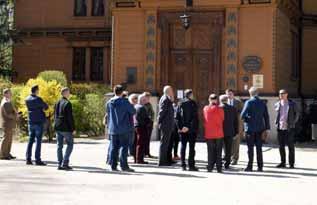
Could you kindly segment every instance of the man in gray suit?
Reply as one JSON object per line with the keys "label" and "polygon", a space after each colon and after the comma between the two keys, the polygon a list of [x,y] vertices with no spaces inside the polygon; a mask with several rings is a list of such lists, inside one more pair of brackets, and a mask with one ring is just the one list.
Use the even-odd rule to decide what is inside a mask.
{"label": "man in gray suit", "polygon": [[239,100],[235,98],[234,93],[235,92],[231,89],[227,89],[226,92],[227,97],[228,95],[228,102],[227,104],[232,106],[235,107],[235,108],[237,112],[239,121],[239,125],[238,134],[233,138],[232,147],[232,165],[237,165],[239,158],[239,154],[240,142],[243,135],[243,123],[240,117],[240,113],[241,113],[243,107],[243,103]]}
{"label": "man in gray suit", "polygon": [[171,150],[169,149],[170,145],[171,137],[174,126],[175,121],[174,120],[174,110],[173,106],[174,96],[173,90],[171,86],[165,86],[163,90],[164,94],[161,98],[159,102],[158,122],[158,126],[160,133],[160,137],[159,160],[159,166],[171,166],[173,162],[172,159]]}

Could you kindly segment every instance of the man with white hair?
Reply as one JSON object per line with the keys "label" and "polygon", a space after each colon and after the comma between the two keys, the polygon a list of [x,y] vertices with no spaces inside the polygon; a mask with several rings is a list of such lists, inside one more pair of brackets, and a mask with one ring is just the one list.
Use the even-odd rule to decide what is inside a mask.
{"label": "man with white hair", "polygon": [[160,140],[159,157],[159,166],[170,166],[173,164],[171,150],[169,149],[170,145],[171,137],[174,126],[175,121],[174,120],[174,110],[173,105],[174,97],[173,88],[170,86],[165,86],[163,90],[164,94],[161,98],[159,102],[158,123],[158,125],[160,133],[160,137],[161,141]]}
{"label": "man with white hair", "polygon": [[135,141],[136,148],[135,153],[135,163],[142,164],[146,164],[148,163],[144,161],[145,151],[146,144],[148,135],[147,130],[148,132],[148,124],[151,123],[151,119],[149,118],[148,114],[144,105],[145,105],[147,99],[145,94],[139,95],[138,102],[135,106],[136,112],[134,119],[134,125],[136,134]]}
{"label": "man with white hair", "polygon": [[248,148],[248,153],[249,161],[246,169],[244,170],[249,172],[252,171],[253,166],[254,150],[254,146],[256,146],[257,157],[258,171],[262,172],[263,170],[262,139],[262,135],[266,134],[266,130],[270,130],[270,123],[269,116],[266,104],[258,97],[258,89],[255,87],[251,87],[249,90],[250,98],[251,99],[247,100],[241,113],[241,117],[244,122],[244,129],[246,137]]}

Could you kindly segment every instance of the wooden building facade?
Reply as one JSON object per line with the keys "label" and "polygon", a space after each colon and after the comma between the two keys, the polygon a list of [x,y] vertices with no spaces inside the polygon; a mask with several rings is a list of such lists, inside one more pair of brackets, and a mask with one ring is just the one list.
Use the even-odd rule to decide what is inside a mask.
{"label": "wooden building facade", "polygon": [[[312,0],[172,0],[50,0],[43,1],[34,0],[16,0],[15,22],[18,40],[14,47],[13,67],[19,73],[15,81],[24,81],[41,71],[51,69],[64,71],[70,81],[81,81],[98,82],[112,85],[126,82],[129,90],[137,92],[147,90],[160,94],[163,86],[170,83],[177,91],[192,88],[202,104],[206,103],[206,96],[212,92],[222,93],[226,88],[231,88],[243,95],[249,87],[254,85],[260,87],[263,93],[273,97],[280,88],[286,88],[294,95],[312,95],[317,89],[315,81],[317,62],[313,52],[317,47],[316,15],[317,11],[316,1]],[[185,14],[190,16],[189,26],[186,30],[180,17]],[[190,5],[185,9],[186,2]]]}

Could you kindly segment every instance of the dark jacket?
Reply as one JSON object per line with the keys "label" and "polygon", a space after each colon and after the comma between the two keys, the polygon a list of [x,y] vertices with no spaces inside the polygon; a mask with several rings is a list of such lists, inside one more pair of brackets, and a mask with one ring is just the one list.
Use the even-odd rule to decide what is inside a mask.
{"label": "dark jacket", "polygon": [[144,105],[144,106],[146,110],[148,115],[152,122],[154,122],[155,115],[153,107],[151,103],[150,102]]}
{"label": "dark jacket", "polygon": [[28,119],[29,123],[34,124],[42,124],[46,121],[46,117],[44,111],[48,109],[48,105],[42,100],[42,98],[32,94],[33,95],[28,96],[25,101],[28,111]]}
{"label": "dark jacket", "polygon": [[181,128],[186,127],[190,130],[187,132],[192,133],[197,133],[198,129],[198,108],[197,103],[193,100],[185,98],[180,104],[177,110],[176,117],[176,121],[178,129],[183,129]]}
{"label": "dark jacket", "polygon": [[257,133],[265,131],[270,129],[270,123],[269,116],[266,104],[257,97],[253,97],[248,100],[247,100],[241,113],[241,117],[244,122],[244,131],[247,133]]}
{"label": "dark jacket", "polygon": [[308,109],[309,119],[311,124],[317,124],[317,102],[312,103],[309,107],[309,111]]}
{"label": "dark jacket", "polygon": [[[288,100],[289,108],[288,112],[288,116],[287,121],[288,129],[292,129],[295,128],[297,121],[298,123],[299,117],[299,111],[295,102],[291,100]],[[277,127],[277,129],[279,129],[280,113],[281,103],[280,101],[275,104],[275,110],[277,111],[277,115],[275,123]]]}
{"label": "dark jacket", "polygon": [[167,131],[172,131],[174,128],[175,123],[174,118],[174,110],[172,101],[165,95],[163,95],[160,100],[159,103],[158,122],[159,129]]}
{"label": "dark jacket", "polygon": [[243,102],[242,102],[239,100],[235,98],[233,100],[233,105],[238,113],[242,113],[241,112],[243,108]]}
{"label": "dark jacket", "polygon": [[144,105],[136,104],[138,105],[135,105],[136,112],[134,120],[134,126],[137,127],[144,127],[142,128],[149,126],[149,123],[152,123],[151,119],[150,119],[148,114]]}
{"label": "dark jacket", "polygon": [[136,111],[133,105],[131,105],[127,99],[122,97],[115,96],[108,101],[106,105],[107,118],[108,132],[109,135],[117,135],[126,134],[133,131],[134,127],[133,120],[131,120],[136,112]]}
{"label": "dark jacket", "polygon": [[72,106],[71,102],[67,99],[66,98],[62,98],[55,104],[54,113],[54,119],[55,123],[54,124],[54,128],[56,131],[67,132],[73,132],[75,129],[74,119],[73,117]]}
{"label": "dark jacket", "polygon": [[224,136],[227,137],[233,137],[236,135],[237,135],[239,127],[238,126],[238,116],[236,108],[225,103],[221,107],[223,108],[224,112],[224,124],[223,122]]}

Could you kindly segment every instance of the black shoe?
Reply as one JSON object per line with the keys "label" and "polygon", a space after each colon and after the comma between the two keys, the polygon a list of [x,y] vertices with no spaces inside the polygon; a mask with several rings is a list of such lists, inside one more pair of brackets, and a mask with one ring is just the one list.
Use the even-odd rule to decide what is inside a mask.
{"label": "black shoe", "polygon": [[230,168],[230,166],[229,165],[225,165],[224,169],[225,168],[227,170],[231,169]]}
{"label": "black shoe", "polygon": [[263,172],[263,168],[261,167],[260,167],[256,170],[259,172]]}
{"label": "black shoe", "polygon": [[0,158],[0,160],[11,160],[11,158],[9,157],[4,157]]}
{"label": "black shoe", "polygon": [[63,168],[63,169],[68,171],[74,169],[68,165],[64,165]]}
{"label": "black shoe", "polygon": [[294,165],[290,165],[289,168],[291,169],[295,169]]}
{"label": "black shoe", "polygon": [[186,166],[182,166],[182,170],[185,171],[187,170]]}
{"label": "black shoe", "polygon": [[285,163],[280,163],[280,164],[275,167],[277,168],[286,168],[286,167]]}
{"label": "black shoe", "polygon": [[248,167],[243,170],[246,172],[252,172],[253,171],[251,167]]}
{"label": "black shoe", "polygon": [[16,159],[16,157],[10,154],[10,156],[9,154],[10,159]]}
{"label": "black shoe", "polygon": [[191,167],[190,166],[189,171],[198,171],[200,170],[196,167]]}
{"label": "black shoe", "polygon": [[65,170],[63,166],[58,166],[57,170]]}
{"label": "black shoe", "polygon": [[44,161],[41,161],[34,163],[38,166],[46,166],[46,163],[42,162]]}
{"label": "black shoe", "polygon": [[150,164],[146,161],[142,161],[140,162],[136,162],[136,164]]}
{"label": "black shoe", "polygon": [[170,163],[159,163],[158,166],[172,166],[172,164]]}
{"label": "black shoe", "polygon": [[231,165],[237,165],[239,163],[235,160],[233,161],[232,161]]}
{"label": "black shoe", "polygon": [[212,172],[214,168],[215,167],[208,167],[207,165],[207,172]]}
{"label": "black shoe", "polygon": [[207,172],[212,172],[214,170],[210,169],[207,169]]}
{"label": "black shoe", "polygon": [[27,160],[26,163],[26,165],[33,165],[33,162],[31,160]]}
{"label": "black shoe", "polygon": [[172,165],[174,164],[178,164],[176,163],[178,162],[173,160],[168,163]]}
{"label": "black shoe", "polygon": [[135,172],[135,170],[128,167],[129,168],[122,168],[121,170],[125,172]]}
{"label": "black shoe", "polygon": [[111,168],[111,171],[116,172],[120,171],[116,168]]}
{"label": "black shoe", "polygon": [[218,174],[219,173],[223,173],[222,169],[217,169]]}

